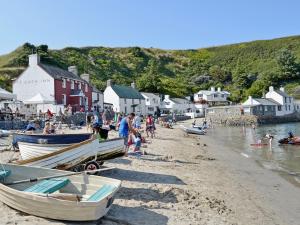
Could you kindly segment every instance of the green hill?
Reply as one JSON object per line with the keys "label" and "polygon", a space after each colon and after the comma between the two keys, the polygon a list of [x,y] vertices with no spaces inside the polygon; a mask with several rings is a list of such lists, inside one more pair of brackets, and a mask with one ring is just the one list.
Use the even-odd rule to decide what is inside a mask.
{"label": "green hill", "polygon": [[164,50],[152,48],[129,47],[125,48],[90,47],[79,48],[69,47],[59,50],[50,50],[47,45],[36,46],[26,43],[9,54],[0,56],[0,85],[5,88],[11,89],[11,80],[19,75],[26,67],[28,63],[28,55],[37,51],[41,56],[41,60],[46,63],[58,66],[65,69],[70,65],[77,65],[80,73],[86,72],[91,75],[93,84],[100,89],[104,89],[106,79],[113,79],[116,83],[129,85],[132,81],[136,81],[137,85],[140,90],[152,92],[162,92],[175,96],[185,96],[201,89],[206,89],[212,86],[219,86],[231,92],[233,101],[240,101],[248,95],[259,96],[266,91],[269,84],[277,87],[284,85],[291,94],[297,95],[300,91],[300,54],[300,36],[294,36],[283,38],[251,42],[192,50]]}

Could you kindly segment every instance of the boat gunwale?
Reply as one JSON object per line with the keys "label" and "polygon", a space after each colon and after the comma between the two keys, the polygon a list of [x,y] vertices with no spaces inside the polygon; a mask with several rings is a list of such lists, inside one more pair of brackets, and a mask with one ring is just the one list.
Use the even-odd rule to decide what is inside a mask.
{"label": "boat gunwale", "polygon": [[[25,164],[37,161],[51,157],[65,152],[71,151],[71,150],[76,148],[94,141],[94,140],[98,140],[97,139],[94,135],[93,137],[89,139],[75,144],[71,144],[70,146],[67,146],[57,151],[55,151],[51,153],[36,157],[25,160],[19,160],[15,162],[15,164],[20,165],[25,165]],[[102,143],[115,141],[117,140],[121,140],[124,138],[112,138],[114,139],[110,139],[100,142],[100,144]]]}

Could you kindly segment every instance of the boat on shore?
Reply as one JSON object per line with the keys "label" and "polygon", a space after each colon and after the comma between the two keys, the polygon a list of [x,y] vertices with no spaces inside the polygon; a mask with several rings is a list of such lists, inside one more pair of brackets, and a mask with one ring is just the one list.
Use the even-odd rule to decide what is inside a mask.
{"label": "boat on shore", "polygon": [[187,134],[191,134],[204,135],[205,133],[206,132],[202,129],[192,127],[188,127],[182,126],[182,128]]}
{"label": "boat on shore", "polygon": [[40,149],[36,147],[32,152],[32,148],[28,144],[26,149],[20,150],[22,160],[15,162],[19,165],[23,165],[39,167],[50,168],[54,168],[66,170],[74,167],[82,163],[87,162],[90,160],[96,159],[100,156],[106,154],[116,152],[122,152],[124,147],[124,139],[120,138],[111,139],[104,141],[100,141],[93,137],[93,138],[86,140],[82,142],[65,147],[59,150],[47,153],[44,148]]}
{"label": "boat on shore", "polygon": [[7,130],[0,130],[0,137],[7,137],[12,134],[13,134],[11,131]]}
{"label": "boat on shore", "polygon": [[76,133],[56,134],[38,134],[32,133],[34,134],[24,133],[17,133],[13,134],[13,140],[12,142],[13,146],[18,147],[18,142],[30,143],[37,144],[72,144],[81,142],[90,139],[92,135],[91,133]]}
{"label": "boat on shore", "polygon": [[85,173],[73,173],[72,176],[70,172],[50,169],[15,165],[9,164],[2,164],[0,168],[0,201],[12,208],[28,214],[50,219],[70,221],[94,221],[104,216],[109,210],[113,202],[113,198],[120,187],[122,181],[114,179],[98,176],[89,175]]}

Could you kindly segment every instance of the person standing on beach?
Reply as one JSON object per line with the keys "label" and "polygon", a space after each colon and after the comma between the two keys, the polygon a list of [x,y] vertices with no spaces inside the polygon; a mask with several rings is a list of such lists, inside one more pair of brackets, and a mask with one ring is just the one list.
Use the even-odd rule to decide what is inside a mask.
{"label": "person standing on beach", "polygon": [[134,113],[130,113],[128,116],[123,118],[120,123],[119,130],[119,137],[124,139],[124,148],[125,156],[129,155],[128,154],[128,147],[129,149],[128,140],[129,132],[133,132],[134,130],[132,126],[132,120],[134,119],[135,115]]}

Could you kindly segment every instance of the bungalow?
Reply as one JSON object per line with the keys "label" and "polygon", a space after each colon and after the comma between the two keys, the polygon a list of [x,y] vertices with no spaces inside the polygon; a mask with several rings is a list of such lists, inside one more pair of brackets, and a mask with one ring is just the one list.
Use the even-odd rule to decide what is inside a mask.
{"label": "bungalow", "polygon": [[41,63],[40,58],[38,54],[33,54],[29,56],[29,65],[26,69],[17,79],[13,81],[13,94],[17,95],[17,100],[25,101],[32,98],[38,94],[42,94],[49,101],[55,102],[57,104],[61,104],[65,106],[70,104],[75,112],[82,106],[90,110],[92,105],[92,87],[87,80],[89,79],[89,74],[78,75],[78,71],[76,66],[70,66],[67,71],[54,66]]}
{"label": "bungalow", "polygon": [[248,96],[250,97],[242,104],[243,108],[243,113],[247,115],[266,116],[276,116],[276,110],[280,104],[272,99],[268,98],[252,98],[252,96]]}
{"label": "bungalow", "polygon": [[154,115],[156,113],[160,112],[161,104],[161,99],[159,95],[152,93],[141,92],[141,93],[145,100],[145,111],[144,109],[145,114],[150,114]]}
{"label": "bungalow", "polygon": [[211,90],[201,90],[198,92],[194,94],[194,101],[195,103],[199,102],[203,102],[203,101],[207,102],[209,106],[217,106],[228,105],[229,103],[230,102],[226,99],[229,97],[230,93],[226,91],[222,91],[220,87],[219,87],[216,92],[215,87],[211,87]]}
{"label": "bungalow", "polygon": [[113,84],[111,80],[107,80],[107,86],[104,92],[104,102],[107,103],[113,104],[113,111],[128,114],[133,112],[135,113],[142,114],[146,113],[143,111],[145,108],[145,100],[141,93],[135,88],[135,83],[132,83],[130,87],[119,85]]}
{"label": "bungalow", "polygon": [[193,112],[195,112],[195,107],[193,103],[187,99],[183,98],[170,98],[170,96],[169,95],[165,95],[165,97],[162,103],[162,108],[164,113],[170,113],[170,112],[179,114],[183,114]]}
{"label": "bungalow", "polygon": [[282,116],[294,113],[295,110],[294,105],[294,98],[290,96],[286,93],[284,88],[282,87],[278,90],[274,90],[273,86],[271,86],[269,87],[269,91],[266,95],[266,98],[271,99],[272,99],[278,103],[276,110],[276,116]]}

